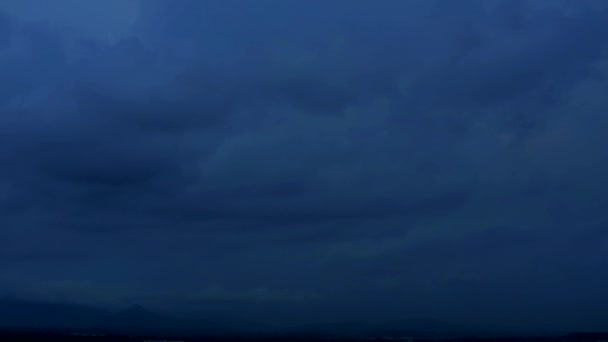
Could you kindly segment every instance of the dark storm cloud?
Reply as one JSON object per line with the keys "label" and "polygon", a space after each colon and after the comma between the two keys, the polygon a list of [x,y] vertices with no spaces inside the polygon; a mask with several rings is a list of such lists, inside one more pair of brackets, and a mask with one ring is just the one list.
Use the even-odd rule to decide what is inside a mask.
{"label": "dark storm cloud", "polygon": [[[76,16],[72,29],[0,14],[0,211],[3,221],[0,237],[11,247],[0,252],[0,264],[9,265],[4,287],[14,289],[25,283],[41,284],[29,293],[44,294],[47,282],[65,284],[60,298],[117,303],[133,298],[176,309],[232,300],[255,310],[259,303],[275,302],[277,313],[290,304],[310,319],[323,301],[335,305],[324,313],[326,317],[371,318],[370,308],[384,309],[388,319],[395,300],[437,316],[462,315],[471,296],[466,287],[484,290],[490,307],[510,307],[523,283],[508,280],[516,276],[533,279],[524,301],[551,301],[576,288],[568,300],[572,308],[586,297],[604,298],[596,286],[583,295],[576,278],[588,279],[606,263],[606,237],[603,233],[607,168],[603,134],[608,122],[603,116],[608,12],[601,2],[497,1],[386,1],[374,5],[366,1],[301,2],[191,1],[142,1],[133,29],[114,40],[100,39],[105,29],[89,27],[88,36],[77,30],[84,20]],[[537,257],[549,266],[541,272],[527,260]],[[485,315],[487,323],[500,328],[499,315]],[[504,301],[491,299],[491,288],[502,292]],[[91,283],[92,290],[78,290],[80,282]],[[540,291],[550,285],[558,288],[541,296]],[[568,320],[555,316],[548,327]],[[526,327],[522,322],[511,322],[512,329]],[[585,243],[593,244],[595,253],[586,251]]]}

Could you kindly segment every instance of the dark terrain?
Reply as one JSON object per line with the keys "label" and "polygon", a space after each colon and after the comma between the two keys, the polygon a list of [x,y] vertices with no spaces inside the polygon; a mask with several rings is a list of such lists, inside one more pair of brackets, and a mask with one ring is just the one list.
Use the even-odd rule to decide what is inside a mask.
{"label": "dark terrain", "polygon": [[370,338],[344,339],[292,337],[223,337],[183,337],[140,335],[95,334],[71,333],[64,331],[47,331],[23,330],[19,331],[11,330],[0,330],[0,340],[16,342],[35,341],[51,342],[55,341],[88,342],[97,342],[168,341],[196,342],[200,341],[229,342],[238,342],[245,341],[252,342],[263,341],[272,342],[295,341],[303,342],[316,341],[352,342],[371,341],[386,342],[390,341],[425,342],[439,342],[443,341],[460,342],[549,342],[555,341],[560,342],[603,342],[608,341],[608,333],[573,333],[562,336],[548,337],[499,337],[473,338],[442,338],[436,339],[414,338]]}
{"label": "dark terrain", "polygon": [[459,326],[431,319],[407,319],[373,324],[354,321],[312,324],[270,329],[252,328],[252,324],[237,324],[234,320],[212,321],[179,318],[151,311],[139,305],[133,305],[124,310],[117,312],[76,304],[62,304],[11,299],[0,299],[0,341],[166,341],[332,341],[485,341],[519,341],[608,342],[608,333],[537,334],[532,337],[521,337],[488,331],[477,328]]}

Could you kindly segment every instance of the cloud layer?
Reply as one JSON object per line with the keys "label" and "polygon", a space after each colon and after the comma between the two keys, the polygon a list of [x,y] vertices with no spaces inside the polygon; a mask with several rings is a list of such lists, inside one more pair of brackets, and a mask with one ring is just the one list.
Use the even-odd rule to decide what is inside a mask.
{"label": "cloud layer", "polygon": [[[49,296],[113,306],[135,301],[183,311],[204,311],[205,306],[235,314],[239,307],[292,321],[425,315],[489,325],[501,329],[601,329],[599,303],[607,299],[600,280],[607,277],[606,199],[608,160],[604,151],[606,119],[608,8],[599,1],[398,1],[281,1],[154,1],[141,2],[134,17],[121,19],[121,28],[92,25],[80,31],[88,13],[66,1],[61,15],[74,19],[61,26],[8,3],[0,11],[0,238],[0,290],[27,296]],[[114,13],[119,5],[110,2],[105,10]]]}

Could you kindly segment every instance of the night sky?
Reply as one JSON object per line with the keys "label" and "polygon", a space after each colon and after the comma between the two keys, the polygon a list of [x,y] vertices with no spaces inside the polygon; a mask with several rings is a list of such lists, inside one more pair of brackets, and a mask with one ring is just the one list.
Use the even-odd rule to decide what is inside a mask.
{"label": "night sky", "polygon": [[242,315],[285,325],[329,321],[378,321],[420,317],[507,330],[544,329],[548,331],[608,329],[608,2],[601,0],[254,0],[0,0],[0,296],[122,309],[134,303],[156,310],[198,317]]}

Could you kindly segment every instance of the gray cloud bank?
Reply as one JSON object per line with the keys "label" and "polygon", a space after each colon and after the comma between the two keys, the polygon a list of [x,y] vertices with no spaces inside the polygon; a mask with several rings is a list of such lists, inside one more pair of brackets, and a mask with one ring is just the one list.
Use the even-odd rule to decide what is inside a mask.
{"label": "gray cloud bank", "polygon": [[[485,324],[503,329],[607,329],[601,318],[608,264],[606,128],[608,10],[602,1],[380,1],[182,1],[142,1],[132,28],[118,39],[106,40],[103,24],[87,34],[77,31],[83,17],[68,28],[0,13],[0,243],[0,290],[20,295],[112,306],[134,301],[182,311],[253,312],[290,321],[387,318],[422,315]],[[65,3],[63,11],[80,19],[78,9]]]}

